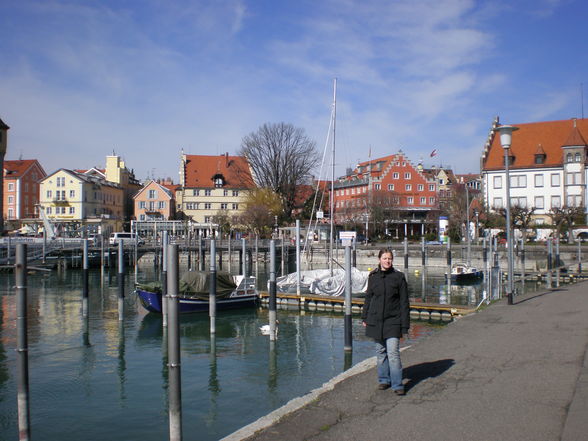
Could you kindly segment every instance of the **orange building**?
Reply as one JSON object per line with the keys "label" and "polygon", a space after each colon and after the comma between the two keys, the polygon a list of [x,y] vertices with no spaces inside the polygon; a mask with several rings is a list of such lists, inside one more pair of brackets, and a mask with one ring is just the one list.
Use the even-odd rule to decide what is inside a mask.
{"label": "orange building", "polygon": [[38,217],[38,212],[36,206],[39,202],[39,198],[40,190],[39,183],[46,175],[44,170],[37,160],[33,159],[27,160],[4,160],[3,191],[4,196],[3,205],[3,214],[6,221]]}
{"label": "orange building", "polygon": [[178,186],[169,181],[159,181],[151,180],[144,185],[134,197],[134,215],[135,219],[140,221],[151,220],[167,220],[174,219],[175,215],[175,192]]}

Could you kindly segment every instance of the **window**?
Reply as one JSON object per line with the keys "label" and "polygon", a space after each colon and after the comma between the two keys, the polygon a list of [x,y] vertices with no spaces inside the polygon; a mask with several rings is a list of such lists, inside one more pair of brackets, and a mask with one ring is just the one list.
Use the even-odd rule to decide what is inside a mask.
{"label": "window", "polygon": [[544,185],[544,179],[543,174],[538,174],[534,175],[534,183],[535,187],[543,187]]}
{"label": "window", "polygon": [[418,184],[417,190],[420,191],[424,191],[424,185],[422,184]]}
{"label": "window", "polygon": [[511,201],[511,206],[526,208],[527,206],[527,201],[526,197],[511,197],[510,203]]}
{"label": "window", "polygon": [[151,199],[156,199],[157,197],[157,190],[151,189],[148,193],[148,198]]}
{"label": "window", "polygon": [[143,221],[145,220],[145,214],[141,214],[140,216],[140,220]]}
{"label": "window", "polygon": [[59,187],[65,186],[65,177],[57,177],[56,180],[56,186]]}
{"label": "window", "polygon": [[514,175],[510,177],[510,184],[512,188],[526,188],[526,175]]}
{"label": "window", "polygon": [[554,187],[559,187],[560,185],[560,175],[557,173],[552,173],[551,176],[551,186]]}
{"label": "window", "polygon": [[71,198],[75,198],[75,190],[70,190],[69,197]]}
{"label": "window", "polygon": [[388,184],[388,191],[394,191],[394,184]]}
{"label": "window", "polygon": [[429,191],[435,191],[435,185],[433,184],[429,184]]}
{"label": "window", "polygon": [[155,209],[155,201],[150,201],[149,204],[149,210],[152,211]]}
{"label": "window", "polygon": [[213,217],[210,216],[206,216],[204,217],[204,221],[205,223],[209,223],[211,222],[211,218]]}
{"label": "window", "polygon": [[567,173],[566,176],[566,185],[580,185],[581,183],[581,175],[578,171],[577,173]]}
{"label": "window", "polygon": [[200,190],[198,189],[193,189],[193,196],[199,196]]}
{"label": "window", "polygon": [[535,157],[535,164],[541,165],[539,164],[544,164],[545,162],[546,155],[544,154],[536,154]]}
{"label": "window", "polygon": [[71,206],[73,207],[69,207],[69,214],[73,214],[71,215],[75,214],[75,207]]}
{"label": "window", "polygon": [[578,151],[576,154],[575,152],[575,162],[581,162],[581,155]]}
{"label": "window", "polygon": [[568,195],[567,198],[567,205],[570,207],[577,207],[581,206],[581,196],[579,195]]}
{"label": "window", "polygon": [[561,206],[561,197],[559,196],[552,196],[551,199],[551,207],[554,208],[560,208]]}
{"label": "window", "polygon": [[226,190],[226,188],[223,192],[223,196],[229,196],[229,190]]}
{"label": "window", "polygon": [[211,209],[212,204],[210,203],[205,203],[204,205],[204,209]]}
{"label": "window", "polygon": [[[407,179],[411,179],[411,173],[407,172],[404,173],[404,178]],[[403,164],[404,166],[404,163]]]}
{"label": "window", "polygon": [[232,205],[232,209],[234,210],[238,210],[238,205],[237,203],[233,203]]}
{"label": "window", "polygon": [[497,197],[493,199],[493,205],[494,209],[498,209],[503,208],[503,198],[501,197]]}
{"label": "window", "polygon": [[410,184],[405,184],[405,190],[407,191],[411,191],[412,189],[412,185]]}
{"label": "window", "polygon": [[237,190],[232,190],[232,196],[235,197],[239,196],[239,191]]}
{"label": "window", "polygon": [[8,204],[14,204],[14,196],[8,196]]}
{"label": "window", "polygon": [[542,196],[536,196],[534,199],[534,204],[535,208],[540,209],[544,209],[544,197]]}
{"label": "window", "polygon": [[52,198],[52,190],[48,190],[47,189],[46,196],[48,199]]}
{"label": "window", "polygon": [[13,208],[9,208],[8,211],[8,218],[10,219],[14,219],[14,210]]}
{"label": "window", "polygon": [[399,179],[399,174],[398,172],[394,172],[393,175],[393,179]]}
{"label": "window", "polygon": [[207,196],[211,196],[212,192],[212,190],[208,189],[207,188],[204,192],[204,195]]}
{"label": "window", "polygon": [[228,204],[226,203],[221,203],[220,206],[221,210],[227,210],[228,206]]}
{"label": "window", "polygon": [[14,191],[14,183],[8,183],[8,191]]}
{"label": "window", "polygon": [[423,205],[426,204],[426,197],[421,197],[420,199],[420,203]]}
{"label": "window", "polygon": [[494,189],[501,189],[502,187],[502,176],[494,176],[493,181],[493,185]]}
{"label": "window", "polygon": [[412,197],[407,197],[407,204],[411,205],[414,204],[414,198]]}
{"label": "window", "polygon": [[375,184],[374,187],[375,190],[381,190],[381,184]]}
{"label": "window", "polygon": [[435,197],[430,197],[429,200],[429,202],[431,205],[435,203]]}
{"label": "window", "polygon": [[573,162],[572,157],[572,153],[570,153],[568,152],[566,156],[566,162],[569,163]]}
{"label": "window", "polygon": [[161,209],[165,209],[166,207],[166,202],[164,201],[159,201],[158,204],[158,208]]}
{"label": "window", "polygon": [[52,214],[52,207],[47,207],[46,209],[46,213],[48,214]]}
{"label": "window", "polygon": [[223,185],[223,181],[222,177],[218,177],[214,179],[214,184],[216,188],[221,188]]}
{"label": "window", "polygon": [[146,204],[145,201],[139,201],[139,207],[140,209],[144,209],[146,208]]}

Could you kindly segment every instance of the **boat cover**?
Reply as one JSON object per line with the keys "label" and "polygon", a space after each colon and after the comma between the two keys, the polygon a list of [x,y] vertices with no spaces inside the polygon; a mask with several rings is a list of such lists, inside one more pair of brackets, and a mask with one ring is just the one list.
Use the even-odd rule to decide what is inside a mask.
{"label": "boat cover", "polygon": [[[340,296],[344,294],[345,290],[345,270],[341,269],[334,269],[332,277],[330,269],[322,269],[318,270],[313,270],[301,271],[301,290],[303,292],[321,295]],[[367,290],[367,286],[369,271],[361,271],[351,267],[351,277],[352,293],[365,293]],[[277,278],[276,283],[278,290],[282,292],[296,292],[297,273],[289,273],[291,274]]]}
{"label": "boat cover", "polygon": [[[194,271],[189,271],[182,276],[179,283],[179,287],[180,295],[185,298],[193,298],[197,299],[208,300],[210,291],[210,275],[208,272]],[[229,296],[237,287],[231,275],[224,272],[217,272],[216,277],[216,292],[217,298],[224,298]],[[139,284],[137,287],[142,290],[150,292],[162,293],[162,286],[161,282],[150,282],[152,283]]]}

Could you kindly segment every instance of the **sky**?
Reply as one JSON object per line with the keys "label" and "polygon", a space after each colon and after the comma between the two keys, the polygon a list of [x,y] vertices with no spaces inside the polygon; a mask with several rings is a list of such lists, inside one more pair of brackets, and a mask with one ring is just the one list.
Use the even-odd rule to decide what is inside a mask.
{"label": "sky", "polygon": [[62,167],[71,169],[104,168],[106,155],[119,154],[140,179],[171,177],[177,183],[180,153],[199,155],[236,154],[244,137],[266,123],[285,122],[304,129],[321,154],[327,151],[322,171],[317,167],[315,176],[329,179],[331,171],[329,128],[333,103],[333,80],[337,77],[335,151],[335,173],[339,176],[359,162],[403,151],[413,163],[449,167],[458,173],[478,173],[481,153],[494,118],[510,124],[582,117],[588,91],[588,55],[585,30],[588,3],[583,0],[294,0],[0,0],[0,118],[10,127],[7,159],[38,159],[48,174]]}

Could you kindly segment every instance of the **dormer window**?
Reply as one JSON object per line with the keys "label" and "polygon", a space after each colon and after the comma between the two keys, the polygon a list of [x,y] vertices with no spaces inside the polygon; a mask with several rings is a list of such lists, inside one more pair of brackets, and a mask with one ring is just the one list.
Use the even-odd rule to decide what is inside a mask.
{"label": "dormer window", "polygon": [[[513,165],[515,160],[515,156],[513,155],[509,155],[508,158],[508,165],[511,166]],[[503,159],[504,164],[502,165],[506,165],[506,158]]]}
{"label": "dormer window", "polygon": [[578,152],[576,152],[575,157],[575,162],[581,162],[581,154]]}
{"label": "dormer window", "polygon": [[214,184],[215,189],[216,188],[221,188],[225,185],[225,181],[223,176],[220,174],[215,174],[212,179]]}
{"label": "dormer window", "polygon": [[543,164],[545,163],[546,155],[544,154],[535,154],[535,164]]}
{"label": "dormer window", "polygon": [[573,159],[572,153],[570,153],[568,152],[566,156],[566,163],[570,163],[574,161],[573,160],[572,157]]}

